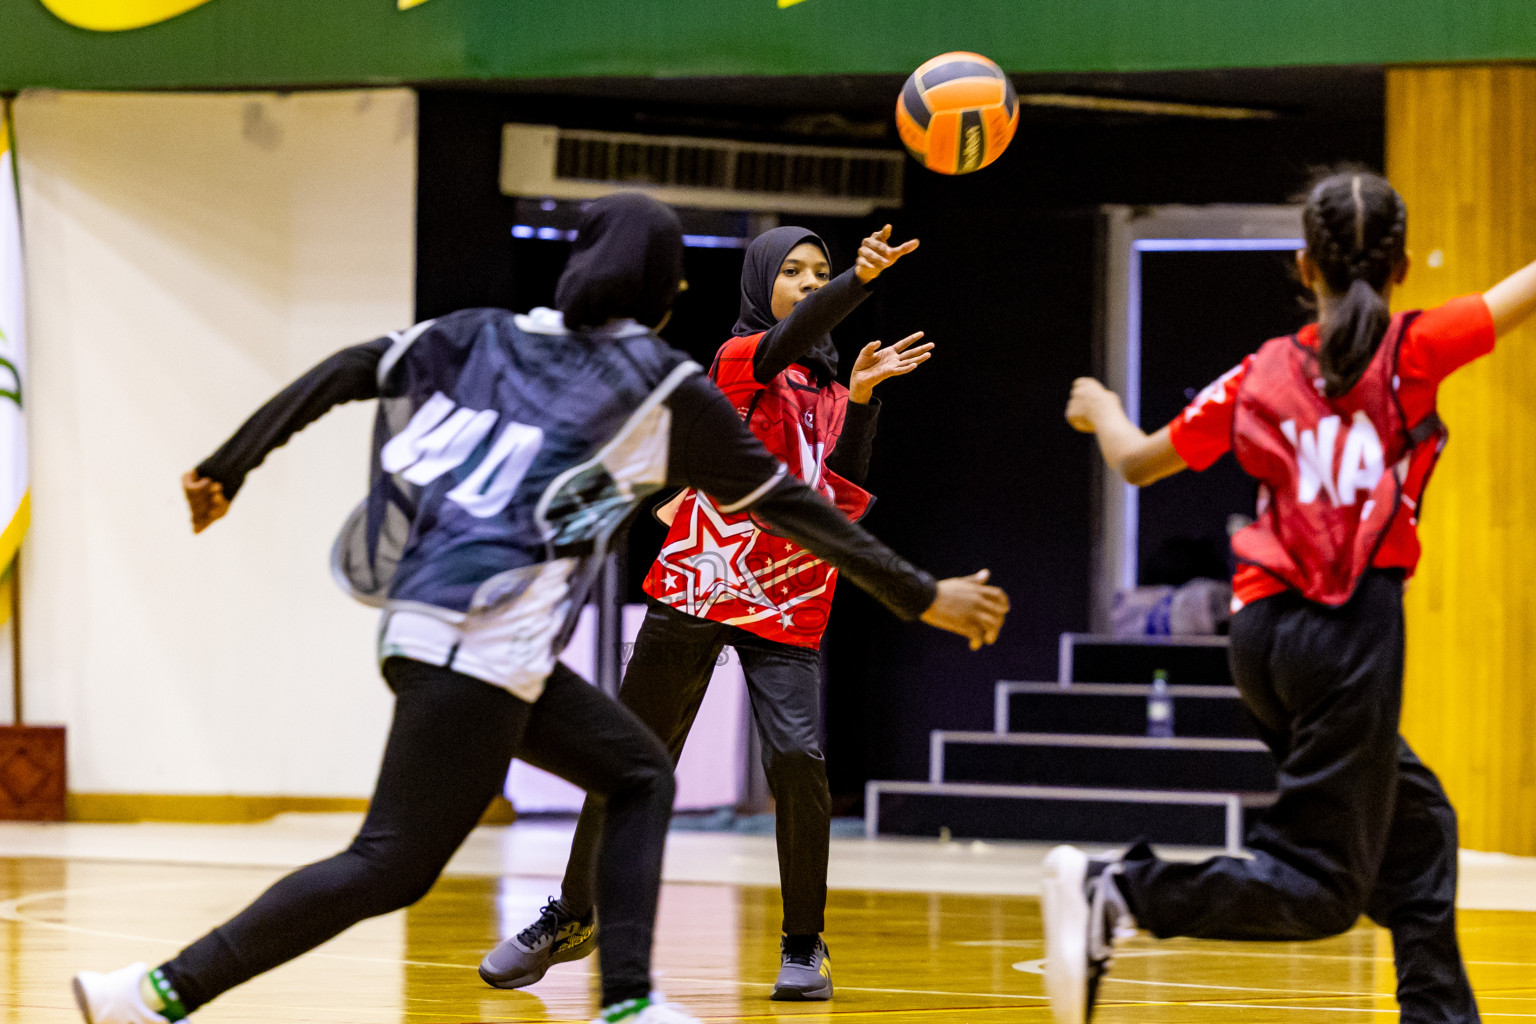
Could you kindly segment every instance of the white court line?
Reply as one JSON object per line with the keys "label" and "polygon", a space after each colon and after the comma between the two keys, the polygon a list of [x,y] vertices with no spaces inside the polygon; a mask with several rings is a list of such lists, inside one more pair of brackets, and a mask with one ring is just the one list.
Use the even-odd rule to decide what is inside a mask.
{"label": "white court line", "polygon": [[[1210,991],[1269,993],[1279,992],[1291,995],[1313,995],[1344,999],[1361,997],[1361,994],[1331,990],[1310,990],[1291,987],[1249,987],[1224,984],[1209,984],[1126,978],[1106,973],[1100,984],[1112,982],[1123,984],[1132,984],[1196,989]],[[1044,958],[1036,960],[1024,961],[1013,964],[1013,969],[1025,973],[1044,975]],[[1156,950],[1150,955],[1158,955]]]}
{"label": "white court line", "polygon": [[[1299,959],[1337,960],[1360,962],[1393,963],[1393,957],[1360,956],[1347,954],[1301,953],[1281,953],[1250,951],[1177,948],[1164,951],[1167,955],[1190,955],[1261,958],[1290,960]],[[1466,966],[1536,967],[1536,961],[1492,961],[1464,960]]]}
{"label": "white court line", "polygon": [[967,940],[955,941],[950,944],[963,947],[1015,947],[1040,946],[1044,944],[1044,939],[1019,939],[1017,940]]}
{"label": "white court line", "polygon": [[[1245,1003],[1202,1002],[1179,1004],[1191,1006],[1244,1009],[1242,1010],[1265,1009],[1306,1012],[1363,1013],[1399,1015],[1400,1011],[1395,1007],[1391,1009],[1335,1007],[1321,1006],[1288,1006]],[[1481,1017],[1536,1018],[1536,1014],[1498,1013],[1481,1013]]]}

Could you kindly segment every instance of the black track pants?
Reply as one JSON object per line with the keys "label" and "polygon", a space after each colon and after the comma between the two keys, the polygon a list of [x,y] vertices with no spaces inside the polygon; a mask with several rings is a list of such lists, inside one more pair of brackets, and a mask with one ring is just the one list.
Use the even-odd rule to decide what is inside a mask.
{"label": "black track pants", "polygon": [[[824,930],[831,801],[820,737],[821,670],[818,652],[764,639],[741,629],[682,613],[648,598],[647,611],[621,686],[619,700],[662,739],[675,763],[680,755],[723,647],[732,645],[741,661],[763,750],[764,766],[776,803],[776,833],[784,914],[782,927],[786,934],[816,935]],[[578,824],[562,889],[562,901],[579,914],[592,905],[595,855],[604,815],[601,802],[589,796]]]}
{"label": "black track pants", "polygon": [[605,924],[600,940],[605,1005],[649,993],[649,964],[663,850],[674,792],[673,774],[662,745],[633,715],[559,664],[538,701],[530,704],[491,684],[445,669],[400,657],[387,660],[383,674],[396,695],[394,717],[375,793],[360,832],[346,851],[286,876],[235,917],[198,940],[163,967],[189,1010],[318,946],[359,921],[409,906],[424,896],[503,785],[514,756],[602,796],[608,811],[598,845],[597,900]]}
{"label": "black track pants", "polygon": [[1466,1024],[1480,1020],[1454,932],[1458,837],[1455,815],[1437,779],[1398,735],[1402,690],[1404,634],[1401,573],[1375,570],[1364,577],[1354,598],[1338,610],[1311,603],[1289,591],[1242,608],[1232,622],[1231,665],[1242,699],[1279,763],[1279,797],[1247,837],[1253,860],[1220,856],[1196,865],[1143,859],[1128,860],[1120,883],[1141,926],[1161,937],[1290,941],[1329,937],[1351,928],[1362,913],[1392,932],[1403,1024]]}

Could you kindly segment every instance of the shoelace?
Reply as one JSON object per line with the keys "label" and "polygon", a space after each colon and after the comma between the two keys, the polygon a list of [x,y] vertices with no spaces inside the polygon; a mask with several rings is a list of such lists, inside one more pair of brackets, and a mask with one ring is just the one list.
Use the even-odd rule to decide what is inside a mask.
{"label": "shoelace", "polygon": [[1119,863],[1109,865],[1087,885],[1090,908],[1089,921],[1088,949],[1091,960],[1108,965],[1113,959],[1113,939],[1129,919],[1129,910],[1119,892],[1113,879],[1121,870]]}
{"label": "shoelace", "polygon": [[783,956],[786,962],[810,968],[815,966],[816,955],[818,951],[818,947],[813,947],[808,953],[791,953],[786,951]]}
{"label": "shoelace", "polygon": [[525,948],[534,949],[541,938],[552,938],[558,933],[560,918],[555,906],[556,900],[552,900],[541,908],[540,915],[536,921],[517,935],[517,939]]}

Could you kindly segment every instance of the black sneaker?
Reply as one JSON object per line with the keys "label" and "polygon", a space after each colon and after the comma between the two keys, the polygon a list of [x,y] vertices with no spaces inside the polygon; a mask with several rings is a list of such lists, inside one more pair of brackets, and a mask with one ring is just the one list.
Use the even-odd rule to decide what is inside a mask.
{"label": "black sneaker", "polygon": [[770,999],[781,1001],[821,1001],[831,999],[833,994],[829,949],[819,936],[809,949],[793,946],[787,936],[781,939],[781,966]]}
{"label": "black sneaker", "polygon": [[505,940],[486,955],[479,967],[479,975],[490,986],[505,989],[521,988],[538,982],[552,965],[584,958],[596,949],[595,917],[590,910],[586,918],[576,918],[559,899],[553,898],[541,909],[538,919],[514,937]]}
{"label": "black sneaker", "polygon": [[1113,877],[1121,871],[1120,858],[1090,858],[1074,847],[1060,845],[1047,855],[1042,883],[1042,919],[1045,935],[1045,984],[1056,1024],[1086,1024],[1092,1017],[1100,981],[1113,962],[1113,942],[1117,931],[1134,931],[1135,923]]}

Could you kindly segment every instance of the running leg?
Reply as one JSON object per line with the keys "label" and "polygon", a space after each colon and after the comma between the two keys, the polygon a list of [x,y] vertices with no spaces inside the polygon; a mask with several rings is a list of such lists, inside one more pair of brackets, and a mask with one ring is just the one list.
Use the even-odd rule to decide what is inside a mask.
{"label": "running leg", "polygon": [[1463,962],[1456,933],[1455,908],[1458,840],[1456,816],[1434,773],[1400,740],[1400,769],[1394,818],[1385,856],[1367,911],[1372,920],[1392,932],[1398,980],[1397,996],[1403,1024],[1468,1024],[1481,1020]]}
{"label": "running leg", "polygon": [[664,849],[675,789],[671,762],[663,745],[634,714],[617,703],[562,665],[557,665],[540,700],[534,706],[518,756],[528,763],[568,780],[605,802],[597,859],[596,907],[601,920],[598,941],[602,957],[603,1003],[606,1007],[650,994],[650,957]]}
{"label": "running leg", "polygon": [[1127,860],[1119,882],[1139,923],[1160,937],[1184,936],[1241,940],[1303,940],[1338,934],[1355,924],[1374,888],[1388,840],[1397,785],[1403,639],[1400,575],[1375,571],[1364,578],[1354,599],[1341,609],[1327,609],[1282,595],[1245,607],[1233,621],[1233,674],[1262,724],[1267,703],[1283,712],[1283,736],[1270,736],[1280,762],[1279,796],[1249,837],[1252,860],[1221,856],[1195,865],[1147,859]]}
{"label": "running leg", "polygon": [[276,883],[240,914],[192,944],[162,967],[189,1012],[236,986],[318,946],[359,921],[406,907],[424,896],[502,786],[519,737],[530,717],[531,706],[499,688],[448,669],[393,657],[384,664],[384,675],[396,695],[394,717],[376,789],[361,830],[347,851],[296,871]]}
{"label": "running leg", "polygon": [[[723,645],[723,628],[714,622],[679,612],[653,600],[647,600],[647,612],[621,683],[618,701],[636,715],[665,745],[675,766],[703,699]],[[563,883],[561,902],[576,917],[585,918],[593,905],[597,852],[603,828],[603,801],[590,791],[579,818]]]}
{"label": "running leg", "polygon": [[784,913],[782,931],[789,936],[814,936],[824,931],[831,806],[831,799],[821,739],[821,671],[818,651],[760,639],[737,629],[732,636],[747,679],[754,716],[761,739],[764,767],[776,806],[776,835]]}

